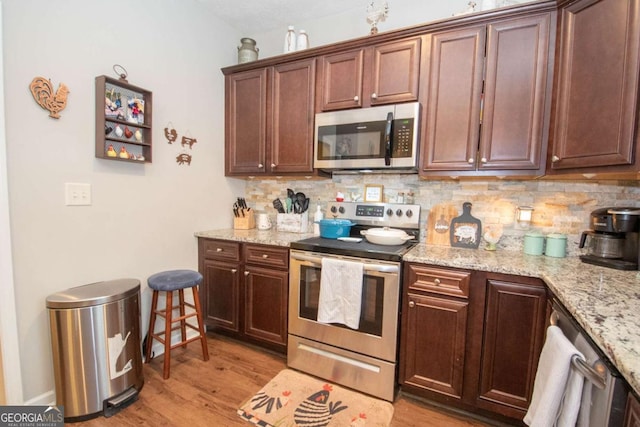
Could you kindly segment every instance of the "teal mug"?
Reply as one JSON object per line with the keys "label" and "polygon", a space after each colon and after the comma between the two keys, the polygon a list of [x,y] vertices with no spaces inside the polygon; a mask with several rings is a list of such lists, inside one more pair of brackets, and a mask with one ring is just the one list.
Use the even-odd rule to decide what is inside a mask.
{"label": "teal mug", "polygon": [[531,232],[524,235],[524,253],[531,255],[542,255],[544,251],[545,239],[544,235],[539,233]]}
{"label": "teal mug", "polygon": [[547,235],[546,242],[545,255],[551,257],[562,258],[566,256],[567,237],[564,235],[555,233]]}

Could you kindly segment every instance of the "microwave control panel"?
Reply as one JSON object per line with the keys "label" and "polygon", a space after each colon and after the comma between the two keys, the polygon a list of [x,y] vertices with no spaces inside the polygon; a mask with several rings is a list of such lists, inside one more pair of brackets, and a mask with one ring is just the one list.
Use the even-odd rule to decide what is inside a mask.
{"label": "microwave control panel", "polygon": [[414,119],[395,119],[393,125],[393,144],[392,157],[396,158],[403,157],[413,157],[412,148]]}

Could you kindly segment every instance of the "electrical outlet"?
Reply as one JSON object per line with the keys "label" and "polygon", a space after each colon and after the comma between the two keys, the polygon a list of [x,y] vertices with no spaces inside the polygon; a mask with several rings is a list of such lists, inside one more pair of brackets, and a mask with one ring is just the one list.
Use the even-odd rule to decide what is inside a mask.
{"label": "electrical outlet", "polygon": [[65,202],[67,206],[86,206],[91,205],[91,185],[87,183],[65,183]]}

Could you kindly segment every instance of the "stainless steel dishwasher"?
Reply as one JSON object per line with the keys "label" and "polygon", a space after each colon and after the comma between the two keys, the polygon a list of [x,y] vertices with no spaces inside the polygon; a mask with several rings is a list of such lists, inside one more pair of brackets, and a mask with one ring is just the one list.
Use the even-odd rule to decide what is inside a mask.
{"label": "stainless steel dishwasher", "polygon": [[557,300],[553,299],[552,304],[551,324],[558,326],[573,345],[584,355],[586,362],[575,356],[572,360],[572,368],[583,374],[585,378],[581,406],[577,426],[602,427],[617,427],[623,425],[627,395],[628,391],[624,380],[608,359],[575,320]]}

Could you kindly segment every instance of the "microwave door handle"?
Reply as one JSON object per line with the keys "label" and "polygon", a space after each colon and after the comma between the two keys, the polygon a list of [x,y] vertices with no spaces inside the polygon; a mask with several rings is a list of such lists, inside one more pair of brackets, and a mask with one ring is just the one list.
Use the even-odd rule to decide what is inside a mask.
{"label": "microwave door handle", "polygon": [[389,112],[387,116],[386,122],[385,133],[385,165],[389,167],[391,163],[392,141],[392,133],[393,113]]}

